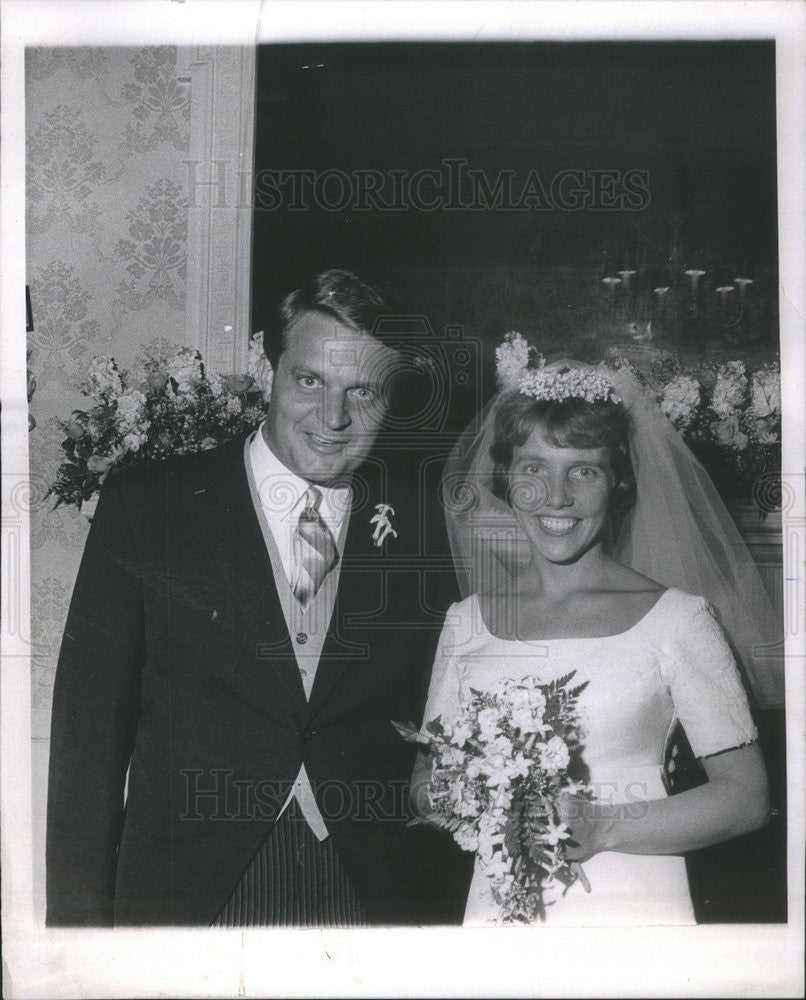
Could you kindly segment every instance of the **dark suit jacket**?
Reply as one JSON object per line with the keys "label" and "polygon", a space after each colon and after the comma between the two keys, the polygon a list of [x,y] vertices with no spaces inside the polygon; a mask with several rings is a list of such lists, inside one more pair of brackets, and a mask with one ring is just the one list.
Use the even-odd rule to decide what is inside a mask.
{"label": "dark suit jacket", "polygon": [[[433,923],[460,921],[470,862],[442,833],[405,825],[413,749],[396,734],[390,720],[419,720],[443,612],[456,593],[449,557],[434,535],[438,510],[424,518],[416,485],[389,481],[389,468],[371,459],[358,471],[336,605],[310,700],[306,700],[244,470],[242,439],[212,451],[119,471],[107,480],[100,499],[75,585],[55,680],[49,786],[47,859],[49,925],[211,924],[266,835],[303,761],[335,844],[373,924]],[[378,548],[372,543],[370,519],[380,501],[395,506],[398,538]]]}

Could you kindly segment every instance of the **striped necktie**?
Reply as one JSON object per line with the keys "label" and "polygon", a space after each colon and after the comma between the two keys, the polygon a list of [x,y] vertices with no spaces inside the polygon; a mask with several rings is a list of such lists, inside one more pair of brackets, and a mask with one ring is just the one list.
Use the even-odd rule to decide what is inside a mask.
{"label": "striped necktie", "polygon": [[338,562],[338,554],[332,534],[320,515],[318,509],[322,499],[321,491],[311,486],[305,493],[305,506],[301,513],[295,534],[294,545],[296,560],[296,576],[293,589],[294,595],[303,610],[316,594],[325,578]]}

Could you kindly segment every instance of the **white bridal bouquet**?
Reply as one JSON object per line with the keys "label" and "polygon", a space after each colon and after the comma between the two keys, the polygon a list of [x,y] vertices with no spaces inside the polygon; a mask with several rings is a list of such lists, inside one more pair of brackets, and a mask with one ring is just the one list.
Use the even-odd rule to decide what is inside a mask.
{"label": "white bridal bouquet", "polygon": [[568,689],[572,673],[546,685],[529,676],[518,682],[505,678],[484,692],[472,689],[455,720],[447,724],[439,717],[427,723],[423,731],[410,724],[393,723],[402,737],[421,746],[430,756],[432,768],[427,792],[431,822],[450,831],[461,848],[476,852],[500,909],[500,923],[529,923],[545,918],[546,890],[559,884],[567,886],[583,876],[579,866],[566,861],[564,845],[571,833],[560,820],[556,803],[561,793],[590,796],[587,787],[569,776],[569,765],[580,740],[575,701],[585,685]]}

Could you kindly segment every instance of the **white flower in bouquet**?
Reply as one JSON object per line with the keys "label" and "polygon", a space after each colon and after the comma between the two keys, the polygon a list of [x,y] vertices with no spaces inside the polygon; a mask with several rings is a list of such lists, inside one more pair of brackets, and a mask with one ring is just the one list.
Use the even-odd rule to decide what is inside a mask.
{"label": "white flower in bouquet", "polygon": [[265,402],[270,401],[273,376],[273,370],[266,357],[263,348],[263,331],[259,331],[251,337],[248,351],[246,371],[254,380],[260,391]]}
{"label": "white flower in bouquet", "polygon": [[123,445],[126,451],[131,452],[137,452],[147,439],[147,433],[134,430],[125,435],[123,439]]}
{"label": "white flower in bouquet", "polygon": [[546,837],[548,843],[553,846],[557,846],[564,840],[570,838],[570,831],[566,824],[560,822],[556,823],[550,816],[546,824],[547,828]]}
{"label": "white flower in bouquet", "polygon": [[732,416],[733,411],[742,406],[745,400],[748,386],[744,363],[740,361],[731,361],[723,364],[718,370],[712,396],[711,406],[718,416],[724,419]]}
{"label": "white flower in bouquet", "polygon": [[505,759],[510,757],[513,752],[513,745],[510,739],[506,736],[502,734],[494,738],[487,751],[494,756],[500,755]]}
{"label": "white flower in bouquet", "polygon": [[211,394],[216,400],[229,395],[224,376],[218,373],[208,375],[207,379]]}
{"label": "white flower in bouquet", "polygon": [[512,779],[524,778],[528,777],[532,765],[530,759],[524,755],[523,750],[518,750],[513,758],[509,762],[509,773]]}
{"label": "white flower in bouquet", "polygon": [[197,384],[203,378],[203,368],[201,355],[198,350],[187,347],[183,347],[167,360],[166,368],[169,378],[175,386],[176,395],[185,395],[193,392]]}
{"label": "white flower in bouquet", "polygon": [[450,740],[458,747],[462,747],[472,738],[473,732],[472,728],[468,722],[462,722],[452,727],[450,734]]}
{"label": "white flower in bouquet", "polygon": [[710,427],[713,437],[717,444],[734,449],[741,452],[749,445],[749,437],[741,428],[738,412],[734,412],[722,420],[711,423]]}
{"label": "white flower in bouquet", "polygon": [[751,395],[750,410],[753,417],[760,418],[780,418],[781,406],[780,370],[777,364],[770,364],[760,369],[753,374],[750,387]]}
{"label": "white flower in bouquet", "polygon": [[107,357],[97,357],[90,362],[87,374],[80,387],[81,391],[86,395],[96,397],[113,397],[119,395],[124,390],[124,379],[113,358]]}
{"label": "white flower in bouquet", "polygon": [[117,419],[118,425],[124,434],[137,428],[144,420],[146,397],[143,392],[136,389],[126,389],[117,399]]}
{"label": "white flower in bouquet", "polygon": [[456,718],[444,724],[440,718],[428,722],[424,729],[394,723],[403,737],[424,746],[431,759],[431,778],[427,792],[431,810],[427,820],[450,831],[463,850],[475,850],[499,905],[501,922],[531,922],[544,916],[546,902],[543,891],[558,881],[568,885],[578,877],[578,868],[565,861],[563,844],[568,832],[559,821],[558,797],[567,788],[583,794],[590,794],[568,774],[572,750],[579,745],[576,699],[583,686],[567,689],[571,674],[545,685],[530,677],[518,683],[505,679],[485,691],[472,690],[462,702]]}
{"label": "white flower in bouquet", "polygon": [[478,715],[477,721],[480,732],[480,739],[484,742],[492,742],[499,733],[499,714],[496,708],[492,707],[483,709]]}
{"label": "white flower in bouquet", "polygon": [[506,759],[499,753],[495,753],[490,756],[485,757],[485,763],[483,766],[483,772],[486,771],[487,776],[486,783],[489,788],[494,789],[506,788],[510,783]]}
{"label": "white flower in bouquet", "polygon": [[677,375],[668,382],[664,389],[660,405],[662,411],[674,424],[681,431],[689,426],[695,415],[700,404],[700,385],[697,379],[689,375]]}
{"label": "white flower in bouquet", "polygon": [[511,720],[513,727],[518,730],[524,735],[538,733],[540,730],[540,724],[538,721],[542,713],[536,713],[531,708],[519,706],[513,709]]}
{"label": "white flower in bouquet", "polygon": [[771,446],[776,445],[780,442],[780,435],[771,425],[770,420],[759,420],[754,422],[753,427],[753,435],[758,444]]}
{"label": "white flower in bouquet", "polygon": [[570,761],[570,755],[567,746],[564,741],[555,735],[550,738],[546,743],[538,743],[538,749],[543,767],[550,773],[558,773],[566,769]]}

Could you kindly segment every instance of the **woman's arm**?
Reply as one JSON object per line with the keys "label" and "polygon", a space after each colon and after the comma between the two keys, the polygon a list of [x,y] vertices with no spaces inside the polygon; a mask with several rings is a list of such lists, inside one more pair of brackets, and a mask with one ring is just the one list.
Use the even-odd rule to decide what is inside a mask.
{"label": "woman's arm", "polygon": [[751,831],[765,824],[770,813],[766,772],[759,746],[756,743],[703,758],[703,765],[709,780],[705,785],[668,798],[648,801],[635,801],[620,805],[609,805],[564,795],[560,803],[560,817],[569,827],[576,846],[567,845],[567,856],[572,860],[583,861],[602,851],[642,854],[678,854],[717,843]]}
{"label": "woman's arm", "polygon": [[410,785],[410,804],[413,814],[421,820],[428,820],[431,813],[427,789],[431,776],[431,760],[428,754],[421,750],[417,755]]}
{"label": "woman's arm", "polygon": [[[460,682],[455,653],[461,642],[457,612],[454,604],[448,611],[439,640],[431,673],[429,688],[423,716],[424,724],[439,718],[446,721],[453,717],[459,709],[461,700]],[[415,816],[427,821],[432,815],[427,789],[432,775],[432,757],[422,748],[417,755],[410,783],[409,804]]]}

